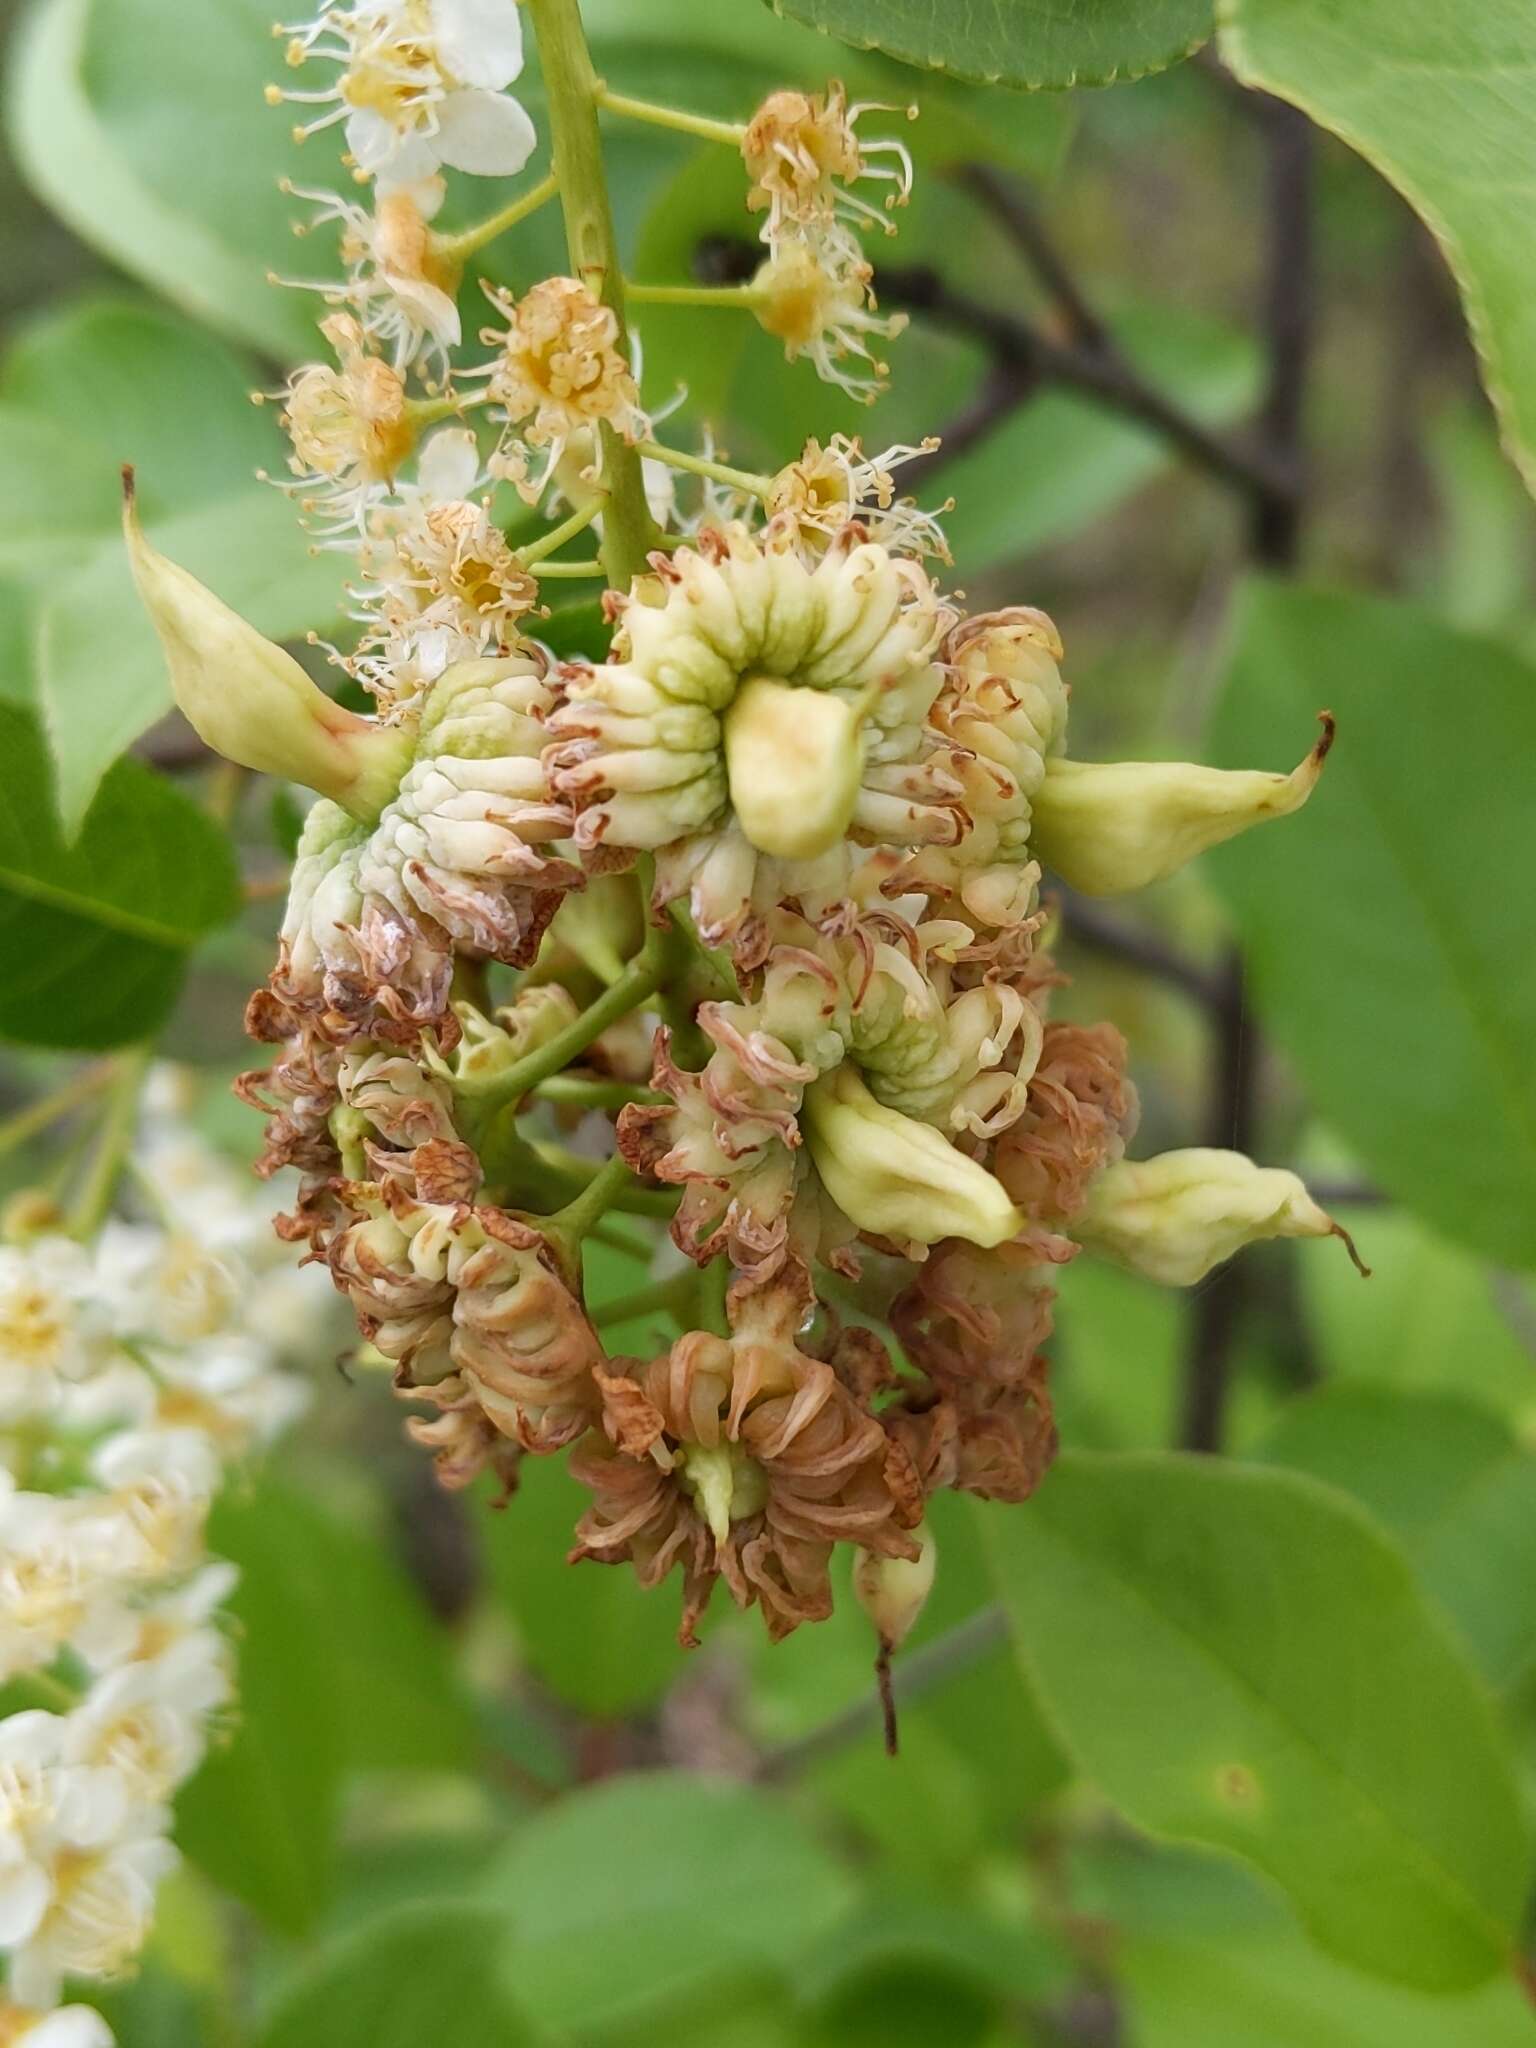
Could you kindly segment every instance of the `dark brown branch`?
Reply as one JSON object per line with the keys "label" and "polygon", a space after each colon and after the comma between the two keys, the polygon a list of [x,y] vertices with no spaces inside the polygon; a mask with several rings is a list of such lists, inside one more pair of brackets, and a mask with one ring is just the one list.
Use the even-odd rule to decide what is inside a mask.
{"label": "dark brown branch", "polygon": [[1090,303],[1049,235],[1034,204],[1018,179],[1011,179],[984,162],[961,166],[955,180],[999,220],[1012,238],[1062,318],[1069,342],[1099,352],[1115,352],[1110,332]]}
{"label": "dark brown branch", "polygon": [[[1263,447],[1294,483],[1284,496],[1261,495],[1253,500],[1249,537],[1250,560],[1273,573],[1289,573],[1297,564],[1302,520],[1303,408],[1311,342],[1313,269],[1310,125],[1302,115],[1279,102],[1254,94],[1254,116],[1264,140],[1266,232],[1263,313],[1269,376],[1257,426]],[[1250,1303],[1242,1262],[1230,1262],[1213,1275],[1191,1303],[1182,1403],[1181,1440],[1191,1450],[1216,1451],[1222,1444],[1236,1342]],[[1218,1011],[1207,1143],[1249,1152],[1255,1134],[1263,1048],[1246,1006],[1241,955],[1234,947],[1223,968],[1224,996]]]}
{"label": "dark brown branch", "polygon": [[882,300],[919,314],[940,328],[984,343],[996,363],[1038,381],[1080,391],[1106,407],[1148,427],[1193,464],[1240,493],[1255,505],[1290,500],[1294,486],[1289,470],[1278,460],[1228,441],[1205,426],[1149,382],[1119,353],[1055,342],[1024,320],[954,289],[931,267],[881,269],[876,280]]}
{"label": "dark brown branch", "polygon": [[1089,898],[1056,883],[1051,892],[1059,903],[1067,938],[1170,985],[1206,1009],[1219,1011],[1225,995],[1218,978],[1151,928],[1132,923]]}
{"label": "dark brown branch", "polygon": [[[1001,1604],[988,1606],[908,1656],[894,1660],[891,1666],[891,1691],[898,1706],[909,1706],[959,1671],[981,1660],[1006,1639],[1009,1624]],[[885,1725],[886,1708],[882,1692],[874,1687],[864,1696],[805,1735],[764,1754],[755,1773],[761,1781],[775,1782],[790,1778]]]}

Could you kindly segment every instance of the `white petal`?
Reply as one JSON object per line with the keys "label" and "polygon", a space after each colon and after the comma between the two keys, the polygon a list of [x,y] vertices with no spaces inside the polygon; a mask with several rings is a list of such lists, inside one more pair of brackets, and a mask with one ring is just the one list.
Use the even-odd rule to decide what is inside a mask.
{"label": "white petal", "polygon": [[[0,1947],[10,1948],[30,1937],[44,1917],[52,1896],[51,1882],[42,1868],[34,1863],[26,1863],[0,1874]],[[13,1984],[15,1979],[15,1962],[13,1958],[11,1975]]]}
{"label": "white petal", "polygon": [[418,463],[418,481],[433,500],[460,501],[466,499],[474,488],[479,468],[479,458],[475,434],[467,429],[443,428],[432,435],[422,448]]}
{"label": "white petal", "polygon": [[69,2005],[45,2014],[21,2036],[23,2048],[114,2048],[114,2036],[105,2019],[92,2008],[80,2005]]}
{"label": "white petal", "polygon": [[431,15],[435,42],[443,71],[464,84],[499,91],[518,76],[523,64],[522,25],[516,0],[431,0]]}
{"label": "white petal", "polygon": [[486,91],[473,89],[451,94],[441,104],[435,147],[442,162],[472,175],[510,176],[522,168],[535,147],[536,133],[530,118],[516,99]]}

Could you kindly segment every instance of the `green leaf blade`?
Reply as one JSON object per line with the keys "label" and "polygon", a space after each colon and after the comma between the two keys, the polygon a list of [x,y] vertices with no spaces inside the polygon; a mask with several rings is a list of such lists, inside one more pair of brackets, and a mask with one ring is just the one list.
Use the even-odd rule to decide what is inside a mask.
{"label": "green leaf blade", "polygon": [[1162,1454],[1064,1457],[995,1561],[1021,1658],[1058,1730],[1092,1777],[1135,1822],[1154,1834],[1218,1847],[1255,1865],[1286,1890],[1316,1940],[1353,1966],[1431,1991],[1470,1989],[1510,1963],[1527,1874],[1528,1845],[1511,1771],[1486,1698],[1387,1541],[1345,1498],[1299,1476]]}
{"label": "green leaf blade", "polygon": [[1204,864],[1234,920],[1250,964],[1260,1016],[1295,1063],[1320,1113],[1385,1189],[1454,1238],[1510,1265],[1536,1265],[1536,950],[1530,946],[1518,879],[1536,871],[1536,826],[1521,775],[1500,769],[1536,758],[1536,668],[1500,643],[1461,633],[1403,602],[1257,584],[1240,604],[1231,669],[1211,738],[1222,766],[1279,766],[1299,756],[1317,710],[1331,707],[1340,733],[1319,788],[1303,815],[1215,850]]}

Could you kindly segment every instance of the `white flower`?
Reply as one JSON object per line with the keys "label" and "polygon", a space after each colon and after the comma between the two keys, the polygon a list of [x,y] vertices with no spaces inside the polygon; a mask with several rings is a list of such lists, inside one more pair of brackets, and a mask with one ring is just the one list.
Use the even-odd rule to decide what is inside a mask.
{"label": "white flower", "polygon": [[106,1441],[92,1457],[92,1472],[106,1491],[98,1528],[106,1555],[114,1561],[116,1572],[125,1579],[154,1578],[185,1569],[199,1561],[203,1526],[220,1478],[219,1458],[205,1431],[184,1427],[148,1427],[126,1431]]}
{"label": "white flower", "polygon": [[167,1232],[154,1227],[108,1222],[98,1242],[98,1273],[102,1289],[116,1304],[120,1334],[175,1344],[189,1343],[212,1335],[228,1324],[248,1279],[235,1258],[214,1252],[200,1234],[184,1228]]}
{"label": "white flower", "polygon": [[0,1993],[0,2042],[7,2048],[114,2048],[114,2038],[108,2025],[99,2013],[87,2006],[73,2005],[45,2010],[17,2005]]}
{"label": "white flower", "polygon": [[168,1667],[166,1682],[177,1700],[190,1711],[194,1700],[206,1703],[197,1712],[219,1705],[228,1697],[230,1654],[226,1637],[211,1621],[239,1581],[236,1567],[220,1560],[203,1566],[171,1590],[159,1592],[131,1610],[122,1610],[111,1629],[82,1628],[71,1646],[95,1673],[137,1663]]}
{"label": "white flower", "polygon": [[81,1248],[65,1238],[46,1237],[24,1247],[0,1246],[0,1417],[13,1418],[38,1414],[50,1408],[63,1384],[85,1378],[103,1362],[108,1348],[108,1334],[103,1317],[92,1302],[93,1278],[90,1258]]}
{"label": "white flower", "polygon": [[340,77],[325,91],[291,92],[269,89],[268,99],[317,104],[329,109],[295,132],[301,138],[345,120],[347,144],[360,169],[389,186],[416,183],[444,164],[472,174],[506,177],[523,168],[535,144],[535,129],[521,105],[503,92],[522,69],[522,31],[516,0],[363,0],[351,8],[329,8],[313,23],[289,29],[288,62],[296,67],[311,57],[340,65]]}
{"label": "white flower", "polygon": [[350,306],[367,336],[390,352],[395,368],[403,371],[418,362],[446,382],[450,352],[463,338],[455,297],[461,268],[450,247],[433,235],[430,224],[444,201],[445,183],[439,176],[377,192],[372,210],[340,195],[284,184],[284,190],[315,203],[318,210],[308,225],[295,224],[296,235],[333,223],[340,225],[340,255],[347,274],[343,280],[272,278],[275,283],[322,292],[330,303]]}
{"label": "white flower", "polygon": [[103,1646],[124,1644],[132,1634],[106,1567],[104,1532],[95,1502],[18,1490],[9,1474],[0,1471],[0,1680],[52,1663],[62,1648],[85,1632]]}
{"label": "white flower", "polygon": [[[154,1806],[163,1801],[197,1768],[206,1748],[203,1718],[229,1696],[229,1671],[202,1666],[196,1659],[171,1656],[124,1664],[101,1676],[80,1706],[65,1717],[61,1751],[66,1764],[108,1768],[118,1775],[137,1804]],[[220,1689],[209,1692],[214,1680]]]}
{"label": "white flower", "polygon": [[[128,1784],[113,1770],[63,1761],[64,1717],[31,1709],[0,1720],[0,1947],[12,1951],[33,1938],[56,1899],[55,1863],[60,1851],[76,1854],[101,1848],[123,1828],[131,1811]],[[36,1995],[22,1987],[13,1952],[10,1981],[19,1996],[30,2002]],[[52,2003],[51,1989],[35,2002]]]}
{"label": "white flower", "polygon": [[56,2001],[65,1976],[108,1978],[120,1973],[144,1943],[152,1923],[157,1885],[179,1862],[178,1852],[162,1831],[169,1817],[162,1807],[133,1812],[138,1831],[100,1847],[71,1853],[53,1874],[52,1894],[34,1930],[10,1952],[10,1986],[20,1999],[38,2006]]}
{"label": "white flower", "polygon": [[265,1344],[253,1337],[227,1333],[189,1350],[155,1352],[151,1359],[160,1383],[153,1415],[162,1429],[194,1430],[209,1438],[224,1458],[233,1460],[270,1441],[306,1407],[310,1389],[297,1376],[273,1370]]}

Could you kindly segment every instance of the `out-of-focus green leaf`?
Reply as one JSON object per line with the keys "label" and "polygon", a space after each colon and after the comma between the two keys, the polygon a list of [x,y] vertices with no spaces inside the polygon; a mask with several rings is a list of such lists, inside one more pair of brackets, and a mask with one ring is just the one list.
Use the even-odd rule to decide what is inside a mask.
{"label": "out-of-focus green leaf", "polygon": [[347,1770],[450,1765],[471,1753],[472,1721],[441,1641],[414,1596],[380,1549],[299,1492],[268,1484],[253,1496],[221,1502],[209,1533],[212,1549],[240,1565],[241,1579],[231,1604],[240,1623],[239,1724],[233,1744],[212,1756],[179,1801],[178,1839],[205,1870],[282,1932],[300,1933],[311,1927],[332,1889],[339,1784]]}
{"label": "out-of-focus green leaf", "polygon": [[166,1016],[181,981],[187,952],[213,928],[235,914],[239,900],[235,865],[226,837],[197,806],[137,762],[119,762],[102,785],[75,845],[64,845],[55,818],[51,777],[41,734],[26,711],[0,705],[0,754],[6,768],[0,794],[0,944],[7,966],[0,992],[0,1034],[28,1044],[85,1049],[123,1044],[149,1034]]}
{"label": "out-of-focus green leaf", "polygon": [[312,352],[315,302],[268,286],[267,268],[297,268],[286,228],[293,204],[275,190],[284,169],[302,178],[302,162],[288,140],[289,121],[262,103],[261,85],[281,65],[266,0],[224,0],[222,5],[168,13],[159,0],[46,0],[32,16],[13,70],[8,112],[11,143],[32,188],[83,238],[212,327],[289,359]]}
{"label": "out-of-focus green leaf", "polygon": [[[78,571],[52,588],[38,620],[37,637],[39,692],[58,767],[58,801],[68,831],[77,826],[108,764],[170,708],[172,699],[163,650],[139,602],[124,550],[116,536],[98,545]],[[149,526],[152,541],[268,636],[279,641],[331,626],[343,613],[343,557],[314,553],[289,501],[278,491],[253,483],[233,495]]]}
{"label": "out-of-focus green leaf", "polygon": [[1131,2037],[1137,2048],[1330,2048],[1518,2048],[1531,2037],[1530,2011],[1509,1977],[1463,1996],[1427,1996],[1362,1975],[1308,1942],[1279,1902],[1230,1864],[1133,1845],[1097,1848],[1087,1869],[1077,1869],[1076,1905],[1115,1924],[1115,1975],[1125,1995]]}
{"label": "out-of-focus green leaf", "polygon": [[1430,568],[1429,593],[1452,623],[1467,630],[1493,632],[1529,626],[1536,594],[1536,514],[1517,477],[1503,460],[1486,409],[1464,401],[1444,409],[1427,430],[1425,450],[1439,501],[1441,546]]}
{"label": "out-of-focus green leaf", "polygon": [[1303,1260],[1302,1283],[1331,1373],[1352,1383],[1448,1394],[1481,1404],[1508,1420],[1518,1436],[1536,1435],[1536,1364],[1495,1302],[1494,1286],[1509,1284],[1405,1212],[1377,1206],[1340,1212],[1373,1270],[1367,1287],[1343,1261]]}
{"label": "out-of-focus green leaf", "polygon": [[280,440],[271,409],[251,404],[252,369],[240,357],[186,320],[131,301],[91,298],[67,306],[23,329],[0,367],[0,404],[85,442],[97,456],[93,528],[100,533],[115,533],[121,511],[116,478],[123,463],[136,465],[145,515],[224,497],[280,455]]}
{"label": "out-of-focus green leaf", "polygon": [[485,1879],[482,1895],[506,1908],[515,1930],[503,1956],[508,1980],[535,2021],[579,2035],[679,1995],[709,1977],[781,1967],[836,1921],[850,1902],[851,1886],[841,1867],[801,1826],[783,1802],[746,1786],[700,1775],[668,1772],[607,1780],[560,1802],[532,1821]]}
{"label": "out-of-focus green leaf", "polygon": [[944,0],[767,0],[774,11],[860,49],[879,48],[902,62],[969,80],[1029,89],[1105,85],[1160,70],[1191,54],[1212,32],[1211,0],[1089,0],[1089,4],[1063,9],[1038,0],[979,0],[959,9]]}
{"label": "out-of-focus green leaf", "polygon": [[[970,575],[1043,544],[1068,538],[1169,466],[1169,448],[1155,433],[1076,393],[1050,391],[1032,401],[969,452],[943,467],[940,481],[957,503],[944,522],[958,566]],[[1249,339],[1183,307],[1146,305],[1126,309],[1115,330],[1130,355],[1155,383],[1207,425],[1221,425],[1245,412],[1257,389],[1257,360]]]}
{"label": "out-of-focus green leaf", "polygon": [[481,1903],[415,1905],[384,1915],[321,1948],[283,1992],[257,2038],[257,2048],[413,2048],[440,2037],[481,2048],[520,2048],[538,2037],[517,2010],[497,1968],[498,1949],[506,1930],[506,1913]]}
{"label": "out-of-focus green leaf", "polygon": [[568,1474],[562,1460],[528,1460],[517,1496],[505,1513],[487,1513],[481,1534],[494,1590],[517,1621],[524,1658],[531,1669],[565,1701],[588,1714],[614,1718],[655,1701],[680,1671],[684,1655],[677,1643],[679,1588],[672,1582],[647,1593],[628,1566],[566,1563],[577,1521],[590,1498]]}
{"label": "out-of-focus green leaf", "polygon": [[1536,758],[1536,668],[1497,643],[1456,632],[1425,611],[1388,601],[1258,584],[1241,602],[1234,655],[1212,740],[1223,765],[1280,767],[1299,756],[1318,708],[1335,712],[1340,735],[1319,789],[1302,816],[1235,840],[1208,857],[1207,870],[1231,908],[1250,961],[1259,1012],[1298,1067],[1319,1112],[1386,1189],[1452,1236],[1512,1265],[1536,1263],[1536,949],[1529,945],[1519,879],[1536,871],[1536,818],[1515,765]]}
{"label": "out-of-focus green leaf", "polygon": [[994,1533],[993,1552],[1020,1657],[1054,1724],[1087,1772],[1140,1827],[1227,1850],[1255,1864],[1287,1892],[1314,1938],[1344,1960],[1383,1977],[1437,1992],[1470,1988],[1509,1963],[1528,1870],[1527,1839],[1510,1768],[1487,1698],[1391,1545],[1347,1498],[1298,1475],[1162,1454],[1088,1456],[1063,1457],[1025,1514]]}
{"label": "out-of-focus green leaf", "polygon": [[1536,181],[1536,41],[1527,0],[1478,0],[1477,6],[1449,10],[1432,0],[1223,0],[1220,43],[1225,60],[1244,82],[1290,101],[1357,151],[1400,191],[1434,233],[1460,286],[1491,396],[1501,416],[1509,453],[1536,490],[1536,321],[1532,317],[1528,248],[1531,193]]}
{"label": "out-of-focus green leaf", "polygon": [[1425,1587],[1452,1617],[1488,1680],[1500,1688],[1513,1684],[1536,1656],[1536,1460],[1506,1424],[1480,1407],[1450,1397],[1336,1385],[1291,1405],[1253,1450],[1255,1457],[1308,1472],[1358,1497],[1399,1540]]}
{"label": "out-of-focus green leaf", "polygon": [[26,592],[16,583],[0,580],[0,704],[24,706],[32,702],[34,687],[28,625],[28,601]]}

